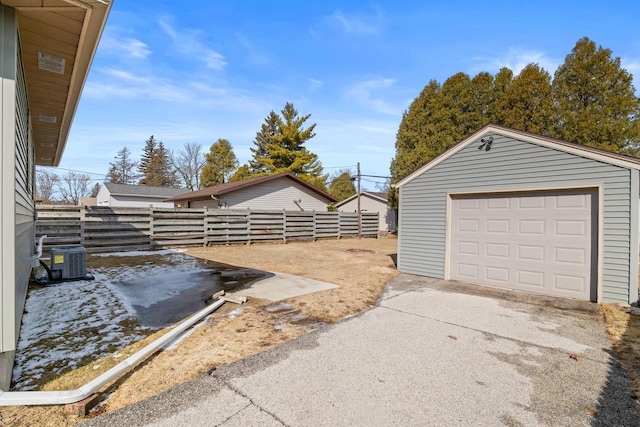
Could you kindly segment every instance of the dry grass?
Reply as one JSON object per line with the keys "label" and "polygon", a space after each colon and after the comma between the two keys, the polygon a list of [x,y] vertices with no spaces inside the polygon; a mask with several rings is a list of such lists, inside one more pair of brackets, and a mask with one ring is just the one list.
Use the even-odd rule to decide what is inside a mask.
{"label": "dry grass", "polygon": [[631,383],[632,393],[636,399],[640,398],[640,317],[636,315],[631,314],[628,309],[615,304],[603,304],[600,310],[605,320],[607,331],[611,339],[616,356],[629,374],[631,378]]}
{"label": "dry grass", "polygon": [[[284,312],[271,313],[264,309],[270,302],[255,299],[241,307],[245,310],[234,319],[227,314],[238,307],[226,304],[176,347],[161,352],[105,391],[110,397],[100,410],[104,412],[112,411],[160,393],[221,365],[261,352],[304,334],[308,331],[304,324],[316,322],[333,323],[368,309],[376,300],[387,282],[397,274],[392,257],[396,252],[396,241],[394,237],[379,239],[353,239],[283,244],[268,244],[228,246],[189,250],[188,254],[196,257],[250,268],[288,273],[337,284],[339,288],[286,300],[290,305],[309,315],[303,323],[297,322]],[[59,426],[73,425],[83,420],[76,417],[65,416],[61,407],[17,407],[0,409],[2,426],[26,425]],[[47,390],[75,388],[94,378],[159,335],[162,331],[119,352],[123,356],[116,359],[110,356],[67,374],[44,386]]]}

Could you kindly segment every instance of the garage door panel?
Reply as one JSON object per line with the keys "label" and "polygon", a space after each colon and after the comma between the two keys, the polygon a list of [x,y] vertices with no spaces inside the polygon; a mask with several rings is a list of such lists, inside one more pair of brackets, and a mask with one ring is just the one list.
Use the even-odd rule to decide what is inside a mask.
{"label": "garage door panel", "polygon": [[545,245],[518,245],[518,254],[517,259],[527,261],[536,261],[545,262]]}
{"label": "garage door panel", "polygon": [[544,236],[545,234],[545,230],[549,227],[545,227],[545,221],[537,219],[518,219],[517,221],[518,225],[517,229],[519,235],[531,235]]}
{"label": "garage door panel", "polygon": [[544,288],[545,277],[544,273],[539,271],[535,271],[519,270],[517,277],[517,284],[526,287],[533,287],[536,289],[531,289],[531,291],[540,291]]}
{"label": "garage door panel", "polygon": [[546,204],[547,200],[544,196],[538,196],[536,197],[530,197],[520,198],[516,199],[518,208],[523,211],[532,210],[540,211],[546,208]]}
{"label": "garage door panel", "polygon": [[450,275],[452,279],[560,296],[591,300],[596,276],[595,244],[597,217],[597,198],[594,191],[566,191],[511,194],[467,196],[452,199],[452,223],[451,234]]}

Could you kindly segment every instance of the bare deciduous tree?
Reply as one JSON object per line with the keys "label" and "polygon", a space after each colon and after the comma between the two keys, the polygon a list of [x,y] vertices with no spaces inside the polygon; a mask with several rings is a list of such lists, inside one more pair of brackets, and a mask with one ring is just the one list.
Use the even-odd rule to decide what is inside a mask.
{"label": "bare deciduous tree", "polygon": [[91,179],[89,175],[69,171],[67,175],[63,176],[58,186],[58,189],[65,203],[76,205],[79,203],[81,197],[87,197],[91,192]]}
{"label": "bare deciduous tree", "polygon": [[178,173],[186,188],[192,191],[200,189],[200,174],[205,162],[204,156],[202,152],[202,148],[198,143],[192,142],[194,143],[185,143],[182,149],[181,149],[176,153],[172,152],[170,156],[171,163]]}
{"label": "bare deciduous tree", "polygon": [[57,187],[58,187],[60,179],[58,175],[54,172],[40,167],[36,167],[36,194],[44,204],[49,204],[54,202],[54,195]]}

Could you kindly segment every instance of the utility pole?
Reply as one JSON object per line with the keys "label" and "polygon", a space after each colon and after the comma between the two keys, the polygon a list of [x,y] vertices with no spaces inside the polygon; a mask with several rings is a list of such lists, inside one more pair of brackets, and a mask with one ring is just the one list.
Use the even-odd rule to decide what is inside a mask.
{"label": "utility pole", "polygon": [[362,235],[362,225],[361,202],[361,180],[360,165],[360,161],[357,164],[357,201],[358,223],[358,239],[361,239]]}

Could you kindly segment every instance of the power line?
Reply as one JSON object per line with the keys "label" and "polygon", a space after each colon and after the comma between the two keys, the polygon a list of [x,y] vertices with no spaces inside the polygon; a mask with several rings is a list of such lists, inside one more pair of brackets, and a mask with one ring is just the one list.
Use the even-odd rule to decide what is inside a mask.
{"label": "power line", "polygon": [[108,176],[105,174],[103,174],[91,172],[76,170],[50,166],[37,166],[43,168],[48,168],[58,170],[62,170],[66,171],[82,173],[90,175],[96,175],[101,176],[106,178]]}
{"label": "power line", "polygon": [[323,166],[323,169],[336,169],[349,168],[358,166],[356,165],[347,165],[345,166],[337,166],[329,167]]}

